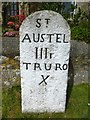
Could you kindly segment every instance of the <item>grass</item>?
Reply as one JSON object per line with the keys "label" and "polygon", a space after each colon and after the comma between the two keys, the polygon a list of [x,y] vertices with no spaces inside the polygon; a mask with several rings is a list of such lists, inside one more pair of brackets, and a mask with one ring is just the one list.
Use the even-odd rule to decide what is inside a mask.
{"label": "grass", "polygon": [[74,86],[72,89],[72,90],[69,101],[67,107],[66,112],[64,113],[22,113],[21,110],[21,92],[20,94],[21,89],[20,86],[15,86],[11,88],[6,90],[6,89],[3,90],[2,97],[3,95],[2,99],[3,103],[2,101],[2,117],[5,118],[88,118],[88,84],[79,84],[81,85]]}

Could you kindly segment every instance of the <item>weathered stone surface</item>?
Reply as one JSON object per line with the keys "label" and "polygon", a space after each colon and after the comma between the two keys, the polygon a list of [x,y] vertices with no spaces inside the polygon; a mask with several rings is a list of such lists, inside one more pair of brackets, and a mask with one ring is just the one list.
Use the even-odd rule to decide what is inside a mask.
{"label": "weathered stone surface", "polygon": [[[70,44],[70,29],[67,23],[61,15],[57,13],[50,11],[40,11],[33,14],[26,18],[26,19],[23,23],[20,29],[20,56],[21,76],[22,97],[22,111],[25,112],[46,112],[44,111],[51,112],[61,112],[65,111],[66,95],[67,86],[68,74],[68,64],[69,60]],[[41,38],[38,40],[39,36]],[[49,35],[52,34],[51,36]]]}
{"label": "weathered stone surface", "polygon": [[1,54],[8,57],[13,57],[17,55],[19,55],[20,52],[19,47],[19,38],[17,37],[3,37],[1,42],[1,40],[0,39],[0,44],[2,41],[2,49],[0,49],[0,56]]}
{"label": "weathered stone surface", "polygon": [[9,58],[5,56],[0,56],[0,80],[2,80],[2,87],[4,88],[8,88],[18,85],[20,85],[20,70],[19,67],[20,69],[19,62],[20,61],[13,59],[15,58]]}

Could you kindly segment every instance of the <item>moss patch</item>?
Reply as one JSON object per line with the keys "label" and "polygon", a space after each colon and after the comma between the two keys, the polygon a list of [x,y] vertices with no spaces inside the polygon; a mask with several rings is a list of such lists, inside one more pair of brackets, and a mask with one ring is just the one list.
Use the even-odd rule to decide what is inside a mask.
{"label": "moss patch", "polygon": [[2,62],[2,66],[7,67],[7,65],[12,65],[10,66],[14,69],[19,69],[20,65],[19,61],[15,60],[12,58],[8,58]]}

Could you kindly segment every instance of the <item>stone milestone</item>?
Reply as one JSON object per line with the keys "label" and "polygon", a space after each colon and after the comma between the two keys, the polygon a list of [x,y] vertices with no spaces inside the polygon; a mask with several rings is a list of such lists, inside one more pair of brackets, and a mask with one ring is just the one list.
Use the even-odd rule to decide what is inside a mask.
{"label": "stone milestone", "polygon": [[21,83],[22,103],[22,112],[63,112],[65,111],[66,97],[67,86],[68,74],[69,59],[70,45],[70,29],[68,24],[64,18],[58,13],[51,11],[46,10],[42,11],[39,11],[32,14],[25,19],[20,28],[20,61],[21,79]]}

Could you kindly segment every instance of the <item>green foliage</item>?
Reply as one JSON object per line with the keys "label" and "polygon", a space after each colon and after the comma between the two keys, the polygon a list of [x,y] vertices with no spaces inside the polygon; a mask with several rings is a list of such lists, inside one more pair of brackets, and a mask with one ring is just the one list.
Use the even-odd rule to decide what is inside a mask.
{"label": "green foliage", "polygon": [[9,31],[8,30],[7,28],[3,28],[2,31],[3,35],[4,34]]}
{"label": "green foliage", "polygon": [[71,31],[72,35],[71,33],[71,39],[74,40],[79,40],[87,42],[85,43],[90,43],[90,29],[89,25],[88,14],[84,13],[86,12],[81,11],[81,10],[79,7],[78,13],[74,15],[74,16],[72,20],[73,21],[68,21],[70,26],[71,26]]}
{"label": "green foliage", "polygon": [[70,14],[68,13],[62,13],[62,15],[64,18],[64,19],[68,21],[69,17],[70,19]]}
{"label": "green foliage", "polygon": [[73,4],[72,3],[70,8],[72,12],[73,11],[75,11],[73,10],[77,8],[77,4],[76,6]]}
{"label": "green foliage", "polygon": [[71,27],[71,31],[72,35],[71,33],[71,39],[74,40],[79,40],[87,42],[85,43],[90,43],[90,28],[87,26],[89,26],[89,22],[87,21],[83,21],[76,26]]}
{"label": "green foliage", "polygon": [[21,90],[20,86],[15,86],[11,88],[7,89],[4,89],[2,95],[3,96],[2,101],[2,112],[3,118],[19,118],[17,119],[22,118],[87,118],[88,116],[88,105],[87,107],[88,101],[88,84],[83,84],[75,86],[74,86],[71,93],[67,106],[66,112],[64,113],[22,113],[21,110]]}
{"label": "green foliage", "polygon": [[51,2],[47,3],[41,3],[39,9],[42,10],[50,10],[55,11],[59,13],[61,13],[64,8],[64,5],[60,2],[58,2],[54,3],[56,2],[52,3],[54,2]]}
{"label": "green foliage", "polygon": [[79,24],[80,23],[84,20],[86,20],[86,22],[89,18],[88,14],[84,12],[79,8],[78,9],[78,13],[73,16],[73,20],[72,21],[74,26]]}
{"label": "green foliage", "polygon": [[81,13],[82,13],[80,8],[79,7],[78,13],[74,15],[73,21],[74,23],[78,23],[79,21],[80,16],[81,18]]}

